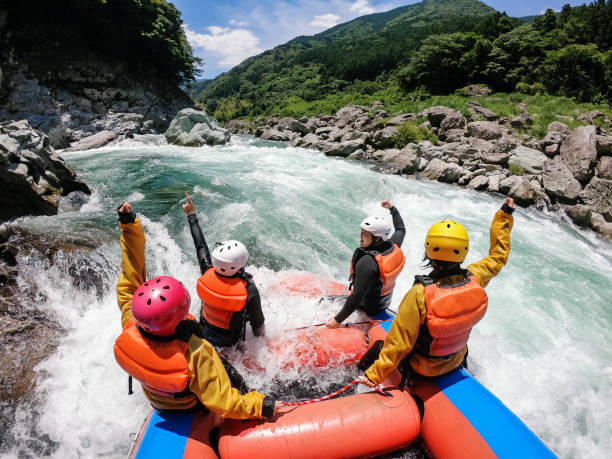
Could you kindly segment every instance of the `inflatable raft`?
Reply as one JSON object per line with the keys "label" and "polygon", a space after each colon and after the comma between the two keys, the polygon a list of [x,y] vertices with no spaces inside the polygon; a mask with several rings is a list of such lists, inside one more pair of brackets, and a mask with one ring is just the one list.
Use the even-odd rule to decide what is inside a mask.
{"label": "inflatable raft", "polygon": [[[413,378],[410,389],[397,389],[402,376],[396,371],[383,383],[387,397],[373,391],[298,407],[284,407],[276,419],[269,421],[222,421],[216,416],[200,412],[180,414],[162,414],[152,411],[146,420],[132,448],[130,458],[291,458],[332,458],[373,457],[406,447],[418,438],[429,457],[454,459],[481,458],[554,458],[554,453],[499,400],[465,370],[460,369],[438,378]],[[365,339],[363,331],[347,328],[326,330],[322,334],[326,345],[311,348],[297,359],[303,364],[317,366],[354,363],[363,352],[385,337],[394,318],[391,314],[384,312],[375,317]],[[317,277],[315,296],[341,292],[340,284]],[[299,275],[293,289],[290,278],[285,281],[288,295],[304,295],[309,281],[307,275]],[[355,350],[350,359],[337,359],[329,346],[338,346],[339,355],[346,355],[346,348]],[[293,338],[292,346],[300,346],[300,339],[307,340],[308,331]],[[424,405],[424,417],[421,412],[412,395]]]}

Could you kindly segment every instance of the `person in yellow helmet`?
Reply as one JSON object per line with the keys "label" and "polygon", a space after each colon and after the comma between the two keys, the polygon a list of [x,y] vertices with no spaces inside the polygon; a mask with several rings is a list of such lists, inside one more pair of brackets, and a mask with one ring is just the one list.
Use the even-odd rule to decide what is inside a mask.
{"label": "person in yellow helmet", "polygon": [[140,222],[127,201],[118,208],[119,224],[122,231],[120,242],[122,253],[121,272],[117,285],[117,296],[123,330],[115,342],[114,351],[117,362],[132,377],[140,381],[145,395],[153,407],[158,410],[188,410],[204,407],[222,418],[244,419],[268,417],[273,416],[279,403],[273,399],[255,391],[242,395],[231,384],[227,373],[217,353],[211,344],[203,338],[203,331],[194,317],[189,314],[190,298],[189,293],[179,281],[165,275],[147,280],[145,272],[145,236]]}
{"label": "person in yellow helmet", "polygon": [[360,383],[370,387],[378,385],[407,358],[404,364],[408,372],[412,371],[427,377],[439,376],[465,365],[468,350],[467,343],[471,329],[485,314],[488,302],[484,289],[492,278],[498,274],[507,261],[510,249],[510,234],[513,224],[514,201],[508,197],[501,209],[495,214],[490,231],[490,249],[487,257],[462,269],[461,265],[469,250],[469,238],[466,229],[460,224],[451,220],[443,220],[434,224],[428,232],[425,243],[425,259],[432,270],[428,276],[416,276],[414,285],[404,297],[377,359],[360,378]]}

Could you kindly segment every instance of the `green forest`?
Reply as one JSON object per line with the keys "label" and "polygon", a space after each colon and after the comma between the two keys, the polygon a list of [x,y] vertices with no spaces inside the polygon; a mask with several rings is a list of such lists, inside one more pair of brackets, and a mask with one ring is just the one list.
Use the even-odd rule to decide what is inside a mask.
{"label": "green forest", "polygon": [[173,4],[163,0],[21,0],[17,1],[3,1],[3,7],[7,12],[12,45],[18,54],[39,56],[40,64],[45,71],[54,65],[63,66],[65,59],[86,56],[93,52],[107,59],[113,59],[124,64],[132,75],[158,79],[177,86],[194,81],[202,62],[195,57],[183,31],[180,13]]}
{"label": "green forest", "polygon": [[412,99],[421,99],[436,95],[448,95],[469,84],[484,84],[497,92],[561,96],[580,102],[609,103],[612,97],[612,53],[611,48],[612,0],[600,0],[578,7],[564,6],[559,14],[549,10],[543,15],[523,21],[499,12],[476,0],[425,0],[420,3],[403,7],[388,12],[365,16],[310,37],[300,37],[245,61],[191,94],[220,120],[283,112],[287,106],[307,106],[322,113],[349,94],[356,100],[361,95],[389,93]]}

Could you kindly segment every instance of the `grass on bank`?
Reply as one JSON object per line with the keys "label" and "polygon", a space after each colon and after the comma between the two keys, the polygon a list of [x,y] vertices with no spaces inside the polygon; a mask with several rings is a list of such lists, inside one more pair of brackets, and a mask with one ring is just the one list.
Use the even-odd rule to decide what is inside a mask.
{"label": "grass on bank", "polygon": [[[593,110],[603,111],[612,120],[612,106],[599,104],[580,103],[570,98],[543,94],[503,93],[495,93],[485,97],[468,97],[458,94],[435,96],[422,91],[406,93],[396,86],[390,86],[382,90],[371,87],[363,81],[358,87],[359,91],[351,90],[329,95],[321,99],[306,101],[298,97],[288,97],[283,105],[275,107],[269,111],[282,117],[289,116],[297,119],[304,116],[333,115],[341,108],[349,104],[370,105],[375,101],[383,102],[390,116],[399,113],[418,113],[429,107],[441,105],[459,110],[470,120],[471,115],[468,109],[468,102],[477,102],[496,113],[500,117],[512,118],[518,116],[522,110],[519,104],[524,104],[534,124],[525,132],[538,138],[545,137],[550,122],[559,121],[563,122],[573,129],[586,123],[578,121],[578,115]],[[485,118],[473,118],[473,120],[481,120]],[[246,119],[254,119],[255,115]]]}

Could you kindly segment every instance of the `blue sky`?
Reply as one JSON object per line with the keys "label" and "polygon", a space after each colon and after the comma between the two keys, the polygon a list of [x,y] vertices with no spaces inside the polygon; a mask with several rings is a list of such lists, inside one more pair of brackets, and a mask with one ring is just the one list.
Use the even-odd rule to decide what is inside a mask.
{"label": "blue sky", "polygon": [[[247,58],[284,43],[297,36],[304,35],[313,35],[336,25],[366,14],[385,11],[404,5],[418,3],[419,0],[263,0],[259,1],[243,0],[171,0],[181,12],[188,40],[194,49],[196,55],[204,60],[204,72],[199,78],[212,78],[236,65]],[[484,0],[485,3],[500,11],[505,11],[511,16],[518,17],[539,14],[549,8],[560,10],[564,4],[581,5],[585,1],[567,0]]]}

